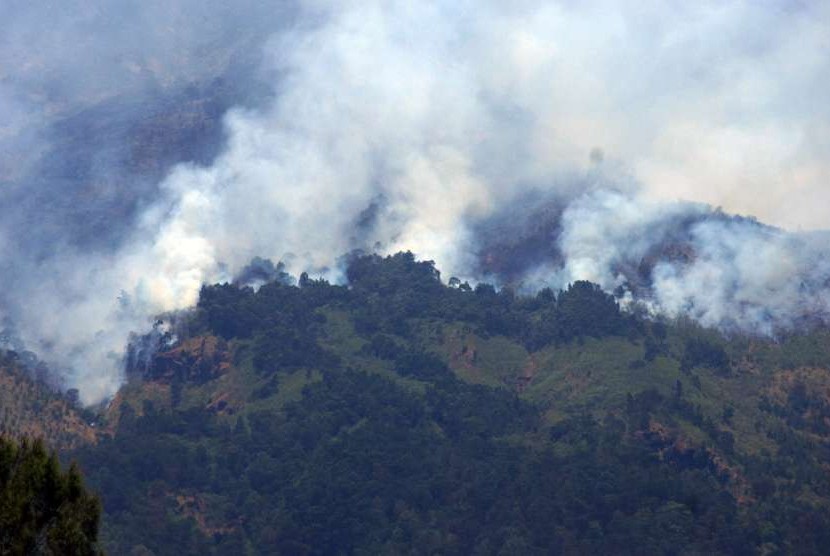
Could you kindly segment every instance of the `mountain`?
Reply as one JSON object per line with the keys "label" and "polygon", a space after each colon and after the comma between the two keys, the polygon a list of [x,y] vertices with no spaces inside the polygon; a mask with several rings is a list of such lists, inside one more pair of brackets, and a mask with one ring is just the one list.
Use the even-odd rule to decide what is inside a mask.
{"label": "mountain", "polygon": [[8,437],[25,438],[41,438],[54,448],[64,450],[95,442],[99,433],[93,424],[95,418],[94,414],[80,407],[77,401],[77,391],[71,391],[66,394],[60,394],[38,374],[37,370],[32,371],[32,362],[13,351],[0,352],[0,435]]}
{"label": "mountain", "polygon": [[[778,554],[827,552],[830,520],[827,446],[830,426],[830,233],[827,229],[830,116],[823,94],[830,73],[829,4],[802,2],[733,3],[725,7],[581,3],[517,2],[287,2],[279,0],[110,2],[0,2],[0,320],[0,553],[93,553],[100,546],[113,554]],[[101,508],[82,486],[81,473],[100,497]]]}
{"label": "mountain", "polygon": [[620,311],[616,299],[589,282],[576,282],[563,292],[545,290],[529,298],[483,284],[473,287],[454,279],[444,286],[434,264],[403,252],[390,257],[355,256],[348,262],[346,287],[301,276],[297,286],[279,278],[256,289],[238,284],[204,286],[197,307],[133,343],[128,382],[98,419],[99,440],[63,452],[76,460],[103,501],[102,544],[111,553],[155,554],[258,553],[302,554],[361,553],[524,554],[572,553],[755,554],[822,552],[830,523],[830,484],[826,469],[830,422],[830,334],[822,327],[778,339],[723,335],[690,322],[650,320]]}

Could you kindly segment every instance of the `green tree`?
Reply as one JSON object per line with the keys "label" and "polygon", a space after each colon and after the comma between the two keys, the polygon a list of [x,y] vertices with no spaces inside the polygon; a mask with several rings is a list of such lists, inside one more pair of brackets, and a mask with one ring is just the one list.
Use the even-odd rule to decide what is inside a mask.
{"label": "green tree", "polygon": [[73,463],[67,471],[62,471],[56,455],[48,453],[41,441],[26,441],[16,442],[0,438],[0,554],[32,554],[85,555],[98,554],[97,539],[100,510],[99,499],[85,490],[79,470]]}

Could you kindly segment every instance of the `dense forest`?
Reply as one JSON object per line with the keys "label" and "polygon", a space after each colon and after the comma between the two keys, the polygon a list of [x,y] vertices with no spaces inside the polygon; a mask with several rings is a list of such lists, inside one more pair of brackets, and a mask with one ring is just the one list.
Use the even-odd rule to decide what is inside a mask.
{"label": "dense forest", "polygon": [[484,284],[473,287],[452,277],[444,286],[434,264],[403,252],[393,256],[357,255],[348,263],[346,286],[279,274],[257,289],[236,283],[203,286],[197,308],[168,318],[174,326],[135,340],[130,351],[129,381],[97,421],[97,440],[65,448],[64,457],[76,459],[103,504],[101,545],[112,554],[733,554],[820,553],[830,542],[830,399],[830,333],[820,329],[775,340],[725,336],[689,322],[656,320],[620,308],[615,297],[586,281],[528,296]]}
{"label": "dense forest", "polygon": [[29,554],[60,555],[89,555],[98,554],[97,539],[100,511],[100,501],[86,490],[78,468],[74,464],[65,471],[61,470],[57,455],[47,451],[42,442],[12,441],[0,438],[0,554],[19,555]]}

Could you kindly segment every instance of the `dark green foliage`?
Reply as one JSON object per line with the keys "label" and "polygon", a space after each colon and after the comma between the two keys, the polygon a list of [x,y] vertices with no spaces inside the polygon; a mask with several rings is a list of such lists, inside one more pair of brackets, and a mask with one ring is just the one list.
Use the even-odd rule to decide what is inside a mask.
{"label": "dark green foliage", "polygon": [[366,347],[365,351],[369,354],[382,359],[393,360],[398,356],[402,348],[391,336],[380,333],[372,336],[370,343]]}
{"label": "dark green foliage", "polygon": [[346,289],[320,281],[313,281],[303,276],[300,288],[277,281],[263,285],[258,291],[226,284],[202,288],[198,306],[200,310],[199,317],[206,325],[209,331],[226,339],[254,337],[252,347],[254,364],[260,371],[268,373],[299,368],[330,367],[338,365],[337,358],[320,347],[316,340],[323,317],[314,311],[319,307],[342,299]]}
{"label": "dark green foliage", "polygon": [[205,317],[208,328],[226,339],[237,337],[243,338],[251,335],[252,331],[258,324],[258,316],[249,309],[250,301],[254,294],[253,290],[247,286],[242,288],[229,284],[211,286],[203,286],[200,292],[199,307],[205,311]]}
{"label": "dark green foliage", "polygon": [[686,341],[683,357],[681,361],[681,370],[688,372],[695,367],[700,366],[705,366],[724,374],[730,373],[730,363],[729,358],[723,347],[703,338],[692,338]]}
{"label": "dark green foliage", "polygon": [[281,370],[288,371],[301,367],[310,368],[330,368],[338,365],[337,358],[320,347],[312,336],[290,328],[273,327],[257,335],[253,344],[253,361],[256,368],[264,372],[271,373]]}
{"label": "dark green foliage", "polygon": [[558,299],[558,316],[560,323],[561,337],[566,340],[581,336],[587,336],[600,337],[610,335],[622,335],[625,330],[625,323],[616,302],[612,296],[603,292],[599,286],[585,281],[577,281],[569,286],[567,290],[561,293]]}
{"label": "dark green foliage", "polygon": [[377,255],[359,256],[353,258],[350,262],[347,269],[347,278],[351,287],[358,291],[375,293],[386,296],[393,297],[403,292],[415,291],[426,294],[437,291],[441,289],[440,274],[432,261],[417,261],[411,252],[405,252],[384,258]]}
{"label": "dark green foliage", "polygon": [[272,282],[264,285],[255,292],[252,288],[225,284],[202,287],[198,304],[199,317],[207,330],[226,339],[245,338],[277,328],[290,328],[301,334],[315,334],[322,319],[313,309],[343,299],[346,292],[345,288],[330,285],[325,282],[305,280],[302,287],[291,286],[280,282]]}
{"label": "dark green foliage", "polygon": [[62,471],[56,455],[48,453],[40,441],[18,443],[0,438],[0,554],[21,554],[90,555],[98,553],[97,540],[100,505],[98,499],[86,491],[78,468],[73,463],[67,471]]}
{"label": "dark green foliage", "polygon": [[651,362],[663,351],[661,345],[651,336],[647,336],[644,341],[644,355],[643,359],[647,362]]}
{"label": "dark green foliage", "polygon": [[536,349],[553,342],[567,342],[580,337],[639,336],[642,332],[641,323],[621,313],[614,298],[590,282],[576,282],[558,295],[548,289],[541,292],[533,299],[518,298],[508,289],[497,291],[491,284],[479,283],[473,291],[459,287],[444,287],[440,281],[440,274],[431,261],[417,261],[410,252],[384,257],[376,255],[353,256],[345,273],[349,280],[349,289],[301,276],[298,288],[279,282],[268,283],[256,291],[227,284],[202,287],[199,304],[201,322],[210,331],[226,339],[254,337],[258,368],[267,367],[329,366],[333,364],[311,346],[317,336],[321,317],[315,310],[325,305],[342,307],[349,311],[358,332],[373,339],[373,349],[390,349],[389,342],[380,347],[378,334],[408,337],[412,318],[436,318],[449,321],[460,320],[471,322],[483,336],[500,335],[518,339],[530,349]]}
{"label": "dark green foliage", "polygon": [[357,257],[352,260],[347,271],[351,287],[350,304],[354,311],[356,328],[363,334],[370,335],[381,331],[402,336],[408,335],[408,319],[430,317],[448,320],[463,320],[474,324],[482,335],[502,335],[520,340],[530,349],[536,349],[552,342],[566,342],[583,336],[602,337],[612,335],[630,336],[642,333],[639,323],[622,315],[614,298],[590,282],[576,282],[558,296],[549,289],[541,291],[533,300],[517,297],[508,289],[497,291],[491,284],[479,283],[472,292],[469,288],[441,286],[439,274],[431,261],[417,262],[411,253],[400,253],[385,259],[376,255]]}
{"label": "dark green foliage", "polygon": [[[554,551],[609,553],[667,552],[676,546],[692,547],[698,553],[747,553],[751,542],[741,528],[735,501],[724,493],[716,476],[709,471],[706,453],[698,464],[656,458],[650,448],[626,432],[630,424],[611,416],[601,423],[586,415],[562,423],[549,433],[554,445],[535,451],[504,441],[505,435],[532,433],[540,424],[538,413],[510,392],[448,380],[421,396],[406,392],[383,378],[343,369],[306,388],[302,400],[280,412],[251,413],[246,426],[229,430],[210,425],[187,440],[181,436],[182,416],[152,414],[139,418],[132,430],[122,430],[113,442],[85,452],[82,457],[105,494],[105,505],[118,533],[109,539],[113,552],[122,553],[140,543],[158,554],[222,553],[246,541],[260,553],[308,554],[405,552],[413,548],[452,554],[497,553],[519,547],[542,554]],[[239,528],[209,539],[184,520],[174,520],[173,493],[206,490],[220,505],[217,511]],[[653,397],[637,402],[653,410],[661,403]],[[568,446],[567,455],[558,455],[553,446]],[[109,470],[118,470],[118,482]]]}
{"label": "dark green foliage", "polygon": [[787,404],[772,404],[769,400],[763,399],[760,405],[761,409],[769,412],[783,419],[789,426],[799,430],[803,430],[820,435],[830,435],[830,405],[821,393],[811,393],[802,381],[796,381],[787,397]]}
{"label": "dark green foliage", "polygon": [[395,370],[402,375],[429,381],[435,381],[454,380],[454,376],[444,362],[437,355],[421,350],[411,349],[399,352],[395,358]]}
{"label": "dark green foliage", "polygon": [[[702,391],[736,379],[722,338],[701,329],[648,321],[621,312],[614,298],[592,283],[578,281],[563,292],[544,290],[529,299],[484,283],[471,288],[456,280],[445,288],[432,262],[418,262],[410,252],[387,257],[354,256],[346,269],[349,286],[337,286],[301,275],[297,287],[279,279],[256,290],[227,285],[204,287],[190,329],[231,339],[236,365],[253,364],[257,385],[236,414],[214,413],[210,405],[187,406],[188,389],[211,385],[184,375],[170,385],[173,403],[163,409],[148,401],[139,413],[124,404],[116,436],[77,453],[91,483],[104,494],[106,546],[115,554],[146,550],[159,554],[687,554],[819,553],[830,544],[830,511],[814,500],[830,499],[830,447],[801,433],[829,435],[830,410],[821,397],[796,383],[785,402],[764,400],[759,414],[773,423],[760,424],[777,452],[741,450],[742,405],[704,400]],[[471,384],[458,379],[441,350],[445,327],[486,338],[504,336],[491,343],[561,354],[557,348],[588,350],[610,336],[626,338],[629,352],[644,351],[628,367],[629,377],[647,381],[612,408],[594,405],[531,405],[510,388]],[[794,361],[797,342],[791,338],[778,356]],[[809,360],[821,360],[821,342],[813,341]],[[694,430],[694,443],[673,435],[684,428]],[[576,396],[587,373],[569,378]],[[300,394],[296,378],[307,377]]]}

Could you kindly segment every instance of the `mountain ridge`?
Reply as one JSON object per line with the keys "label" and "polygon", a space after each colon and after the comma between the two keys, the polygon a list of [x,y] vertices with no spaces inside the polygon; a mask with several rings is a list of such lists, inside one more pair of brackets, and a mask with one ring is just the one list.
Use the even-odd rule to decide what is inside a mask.
{"label": "mountain ridge", "polygon": [[[405,551],[432,546],[450,553],[510,551],[515,544],[532,551],[700,553],[808,552],[824,541],[815,525],[829,518],[830,484],[820,476],[830,436],[830,334],[822,328],[776,341],[759,337],[724,336],[688,321],[655,321],[621,313],[612,296],[585,282],[561,292],[522,297],[484,285],[468,290],[442,285],[433,264],[404,253],[389,257],[363,256],[352,261],[349,288],[303,277],[299,286],[270,281],[256,290],[239,285],[205,286],[198,307],[164,334],[154,336],[158,351],[132,370],[117,399],[100,418],[100,443],[65,452],[77,458],[104,500],[103,542],[110,551],[125,552],[140,546],[157,554],[228,552],[324,553],[337,547],[350,551]],[[474,476],[457,475],[475,454],[500,486],[491,492]],[[462,487],[503,509],[501,519],[478,514],[487,505],[459,506]],[[430,534],[434,541],[395,540],[394,527],[407,514],[409,535]],[[507,506],[565,504],[558,510],[511,513]],[[409,490],[422,481],[432,484],[428,503]],[[430,461],[429,452],[441,457],[418,472],[405,454]],[[812,512],[811,526],[792,518],[792,512]],[[384,490],[392,469],[399,465],[393,491]],[[569,508],[579,500],[585,510],[584,522]],[[568,475],[570,486],[551,480],[550,473]],[[601,482],[608,472],[632,483]],[[346,517],[347,508],[361,516],[357,522]],[[328,472],[340,468],[344,483]],[[546,530],[544,516],[559,525]]]}

